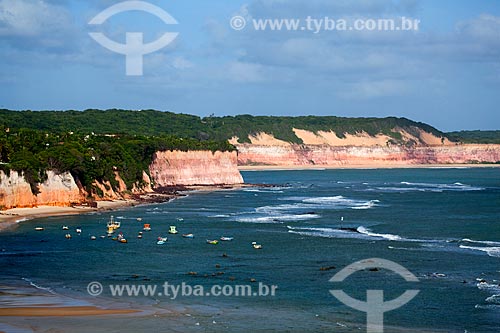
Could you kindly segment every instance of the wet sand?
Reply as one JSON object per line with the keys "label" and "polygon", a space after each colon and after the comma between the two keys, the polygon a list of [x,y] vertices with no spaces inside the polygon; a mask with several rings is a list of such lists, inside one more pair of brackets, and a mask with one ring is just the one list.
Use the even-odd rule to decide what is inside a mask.
{"label": "wet sand", "polygon": [[62,317],[71,316],[69,317],[84,316],[113,315],[136,313],[140,311],[125,309],[102,309],[91,306],[79,306],[77,307],[22,307],[0,308],[0,316],[19,317]]}
{"label": "wet sand", "polygon": [[86,207],[82,206],[69,207],[47,206],[41,206],[30,208],[16,208],[0,211],[0,231],[14,226],[18,223],[29,220],[34,219],[55,216],[75,215],[88,213],[96,211],[120,209],[121,208],[133,206],[140,203],[135,200],[115,200],[113,201],[99,201],[97,208]]}

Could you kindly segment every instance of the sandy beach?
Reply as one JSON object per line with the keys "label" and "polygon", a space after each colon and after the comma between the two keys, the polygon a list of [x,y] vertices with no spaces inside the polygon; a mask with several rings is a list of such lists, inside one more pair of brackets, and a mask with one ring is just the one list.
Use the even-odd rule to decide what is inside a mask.
{"label": "sandy beach", "polygon": [[285,170],[314,170],[337,169],[426,169],[433,168],[437,169],[456,168],[500,168],[500,164],[416,164],[412,165],[408,164],[348,164],[346,165],[247,165],[238,166],[239,171],[255,171],[272,170],[276,171]]}
{"label": "sandy beach", "polygon": [[136,313],[140,311],[125,309],[102,309],[91,306],[80,306],[76,307],[22,307],[0,308],[0,316],[17,317],[47,317],[51,316],[62,317],[71,316],[69,317],[82,316],[88,316],[107,315]]}
{"label": "sandy beach", "polygon": [[114,200],[112,201],[99,201],[97,208],[86,207],[82,206],[69,207],[47,206],[41,206],[30,208],[16,208],[5,210],[0,212],[0,231],[14,226],[18,223],[28,220],[45,217],[83,214],[98,211],[119,209],[120,208],[133,206],[139,204],[139,201],[133,200]]}

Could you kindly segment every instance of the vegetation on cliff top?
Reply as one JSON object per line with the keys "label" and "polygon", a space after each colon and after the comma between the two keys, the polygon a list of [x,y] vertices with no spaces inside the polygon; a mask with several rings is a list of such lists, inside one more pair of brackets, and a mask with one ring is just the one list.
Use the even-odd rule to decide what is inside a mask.
{"label": "vegetation on cliff top", "polygon": [[200,140],[217,140],[222,141],[237,136],[241,142],[249,142],[248,136],[263,132],[274,135],[278,139],[295,143],[302,143],[301,139],[296,136],[292,129],[295,128],[313,131],[334,131],[339,137],[343,137],[345,133],[353,134],[365,132],[371,135],[386,134],[397,141],[401,139],[401,134],[394,129],[402,129],[418,137],[418,130],[421,129],[441,137],[447,136],[433,127],[423,123],[415,122],[405,118],[390,117],[386,118],[349,118],[330,116],[279,117],[246,115],[218,117],[211,116],[202,118],[196,116],[151,110],[131,111],[113,109],[105,111],[96,110],[56,112],[52,111],[18,111],[0,110],[0,126],[15,128],[26,128],[60,133],[72,131],[80,133],[112,134],[129,133],[150,136],[169,134],[185,138],[192,138]]}
{"label": "vegetation on cliff top", "polygon": [[448,136],[455,141],[459,141],[465,143],[489,144],[500,144],[500,130],[492,131],[484,131],[476,130],[474,131],[464,131],[452,132],[448,133]]}
{"label": "vegetation on cliff top", "polygon": [[210,141],[200,141],[195,139],[174,137],[166,135],[153,137],[130,135],[107,135],[85,134],[73,132],[53,133],[45,131],[28,129],[13,129],[0,126],[0,169],[8,173],[11,170],[22,172],[26,180],[30,183],[33,193],[38,193],[37,185],[45,180],[47,170],[55,170],[62,173],[68,172],[91,194],[93,181],[109,181],[114,189],[119,188],[113,172],[117,171],[125,182],[130,190],[134,183],[141,183],[143,170],[147,172],[155,151],[178,150],[186,151],[191,150],[231,151],[235,148],[225,141],[220,142]]}

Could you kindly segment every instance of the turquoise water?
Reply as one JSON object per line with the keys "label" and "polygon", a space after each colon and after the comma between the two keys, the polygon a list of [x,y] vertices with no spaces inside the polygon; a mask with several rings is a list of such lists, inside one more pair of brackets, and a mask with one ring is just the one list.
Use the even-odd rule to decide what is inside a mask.
{"label": "turquoise water", "polygon": [[[367,289],[383,289],[386,299],[396,298],[407,289],[420,289],[420,294],[406,306],[385,314],[386,331],[419,330],[454,332],[498,332],[500,326],[500,169],[470,169],[346,170],[244,172],[245,182],[276,184],[280,186],[193,194],[166,204],[146,205],[115,212],[66,217],[56,217],[21,223],[16,230],[0,233],[0,284],[23,288],[35,285],[43,292],[70,297],[79,301],[123,303],[133,307],[176,308],[190,313],[180,327],[180,331],[361,331],[366,315],[341,304],[328,291],[340,287],[328,280],[342,268],[358,260],[376,257],[396,261],[417,276],[420,282],[412,284],[385,270],[356,272],[339,286],[351,296],[364,299]],[[105,285],[123,283],[141,283],[162,285],[164,281],[206,286],[248,284],[250,280],[279,286],[275,297],[181,297],[174,300],[158,296],[113,298],[107,290],[98,298],[91,298],[86,291],[88,282],[98,281]],[[104,235],[106,223],[112,213],[122,224],[121,230],[130,242],[122,244],[106,239],[89,240],[91,235]],[[143,223],[150,223],[153,229],[141,239],[135,238]],[[206,244],[206,239],[217,239],[222,236],[234,237],[233,241],[212,245]],[[61,225],[68,225],[73,236],[72,240],[65,240]],[[168,225],[177,225],[180,235],[167,235]],[[165,246],[155,245],[159,235],[170,238]],[[253,240],[263,245],[262,251],[251,248]],[[195,239],[181,238],[181,233],[194,233]],[[84,231],[79,237],[73,230],[80,225]],[[144,328],[158,323],[144,319]],[[36,232],[34,226],[44,226],[46,231]]]}

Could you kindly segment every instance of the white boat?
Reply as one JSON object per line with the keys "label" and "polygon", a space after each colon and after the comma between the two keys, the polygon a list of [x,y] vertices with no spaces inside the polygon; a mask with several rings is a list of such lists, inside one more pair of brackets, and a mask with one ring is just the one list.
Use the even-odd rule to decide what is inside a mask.
{"label": "white boat", "polygon": [[70,235],[69,233],[65,235],[66,240],[67,239],[71,239],[72,235],[71,237],[71,233]]}
{"label": "white boat", "polygon": [[90,239],[92,240],[96,240],[97,239],[96,236],[91,236]]}
{"label": "white boat", "polygon": [[82,229],[80,228],[76,228],[76,230],[75,230],[78,234],[82,233]]}
{"label": "white boat", "polygon": [[156,244],[159,245],[164,245],[165,243],[165,241],[159,240],[159,242],[158,240]]}
{"label": "white boat", "polygon": [[111,216],[109,221],[108,221],[107,225],[108,231],[111,227],[114,230],[119,229],[121,226],[121,222],[115,221],[113,216]]}
{"label": "white boat", "polygon": [[62,230],[69,230],[69,227],[67,226],[62,226]]}
{"label": "white boat", "polygon": [[190,233],[191,234],[183,234],[182,237],[187,238],[194,238],[194,235]]}
{"label": "white boat", "polygon": [[254,249],[262,249],[262,245],[261,244],[257,244],[257,242],[252,242],[252,245]]}
{"label": "white boat", "polygon": [[117,238],[117,241],[121,243],[126,243],[128,242],[126,238],[124,237],[123,233],[120,233]]}
{"label": "white boat", "polygon": [[45,229],[42,227],[36,227],[35,230],[38,231],[42,231]]}
{"label": "white boat", "polygon": [[168,234],[176,234],[179,232],[176,230],[176,226],[170,226],[170,228],[168,232],[170,233]]}
{"label": "white boat", "polygon": [[233,237],[224,237],[224,236],[219,239],[222,241],[231,241],[235,238]]}

